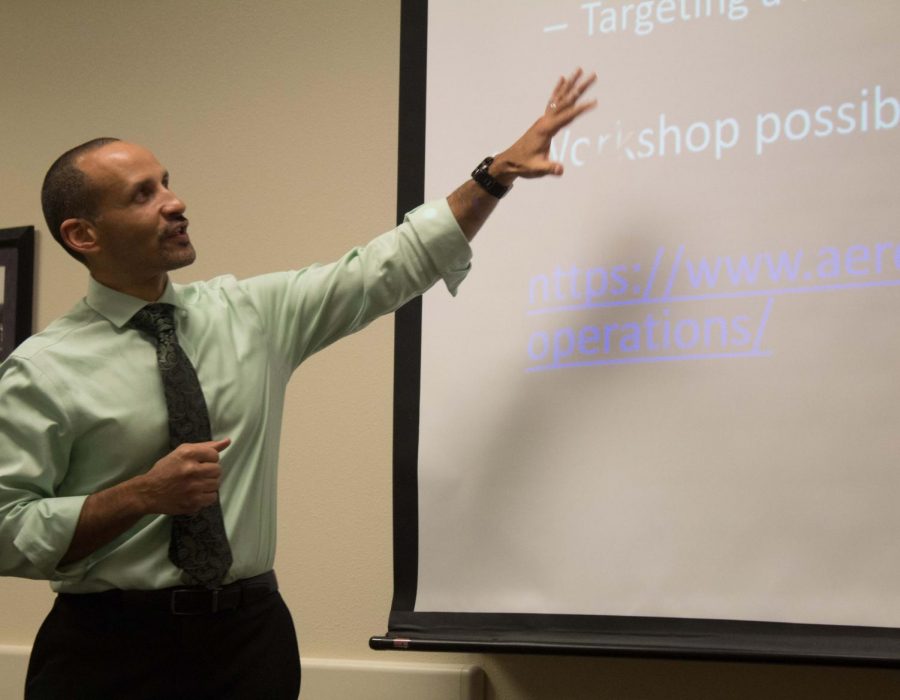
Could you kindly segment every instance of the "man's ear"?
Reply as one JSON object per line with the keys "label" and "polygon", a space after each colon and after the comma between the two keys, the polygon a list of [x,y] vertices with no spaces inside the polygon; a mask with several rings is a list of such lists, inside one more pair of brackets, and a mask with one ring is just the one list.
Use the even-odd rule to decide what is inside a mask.
{"label": "man's ear", "polygon": [[60,232],[62,240],[66,246],[86,259],[88,255],[96,251],[99,247],[94,228],[87,220],[79,218],[71,218],[64,221],[60,227]]}

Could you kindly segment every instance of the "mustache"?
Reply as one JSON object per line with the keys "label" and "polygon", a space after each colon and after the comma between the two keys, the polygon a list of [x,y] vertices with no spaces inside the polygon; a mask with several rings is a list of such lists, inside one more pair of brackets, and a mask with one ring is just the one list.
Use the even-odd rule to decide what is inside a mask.
{"label": "mustache", "polygon": [[171,216],[165,230],[164,235],[168,236],[186,231],[189,224],[189,219],[182,214]]}

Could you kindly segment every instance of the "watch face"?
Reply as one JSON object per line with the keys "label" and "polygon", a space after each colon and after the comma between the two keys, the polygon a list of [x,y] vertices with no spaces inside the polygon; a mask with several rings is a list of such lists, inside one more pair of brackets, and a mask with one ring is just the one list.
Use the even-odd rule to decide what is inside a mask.
{"label": "watch face", "polygon": [[509,187],[497,182],[488,172],[488,168],[493,161],[493,157],[487,157],[480,163],[472,173],[471,176],[478,184],[490,194],[498,199],[503,197],[507,192]]}

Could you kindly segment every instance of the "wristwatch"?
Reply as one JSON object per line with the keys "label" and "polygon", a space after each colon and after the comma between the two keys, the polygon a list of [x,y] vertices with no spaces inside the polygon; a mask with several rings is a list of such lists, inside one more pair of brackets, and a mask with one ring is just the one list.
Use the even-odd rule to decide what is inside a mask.
{"label": "wristwatch", "polygon": [[488,173],[488,169],[495,159],[491,156],[488,156],[479,164],[471,174],[472,179],[491,195],[499,199],[506,195],[512,186],[503,185]]}

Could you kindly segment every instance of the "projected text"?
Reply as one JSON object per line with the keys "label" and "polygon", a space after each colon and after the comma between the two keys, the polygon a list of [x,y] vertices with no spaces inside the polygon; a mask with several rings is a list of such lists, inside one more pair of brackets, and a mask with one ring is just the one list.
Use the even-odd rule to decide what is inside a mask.
{"label": "projected text", "polygon": [[[527,350],[530,371],[594,364],[612,364],[720,357],[762,356],[773,352],[764,345],[764,333],[775,297],[874,287],[900,285],[900,244],[888,241],[871,245],[823,246],[813,251],[799,249],[756,252],[736,255],[691,255],[684,245],[657,248],[653,262],[556,266],[550,271],[533,275],[528,284],[528,315],[535,317],[597,309],[634,308],[626,319],[579,325],[564,323],[534,331],[529,338]],[[718,311],[697,315],[697,303],[721,300],[736,302],[760,298],[763,305],[729,314]],[[691,304],[690,315],[682,316],[675,312],[678,304]],[[660,307],[660,311],[643,312],[633,307]]]}
{"label": "projected text", "polygon": [[745,142],[756,156],[763,156],[777,146],[860,134],[885,132],[896,129],[900,122],[900,101],[880,85],[861,89],[857,98],[820,104],[811,108],[796,106],[786,110],[761,110],[748,122],[730,114],[691,120],[680,120],[663,111],[650,122],[630,128],[617,120],[613,127],[593,134],[586,133],[576,134],[570,129],[563,130],[551,144],[551,158],[580,168],[592,160],[613,155],[622,159],[633,160],[686,156],[707,156],[719,162]]}

